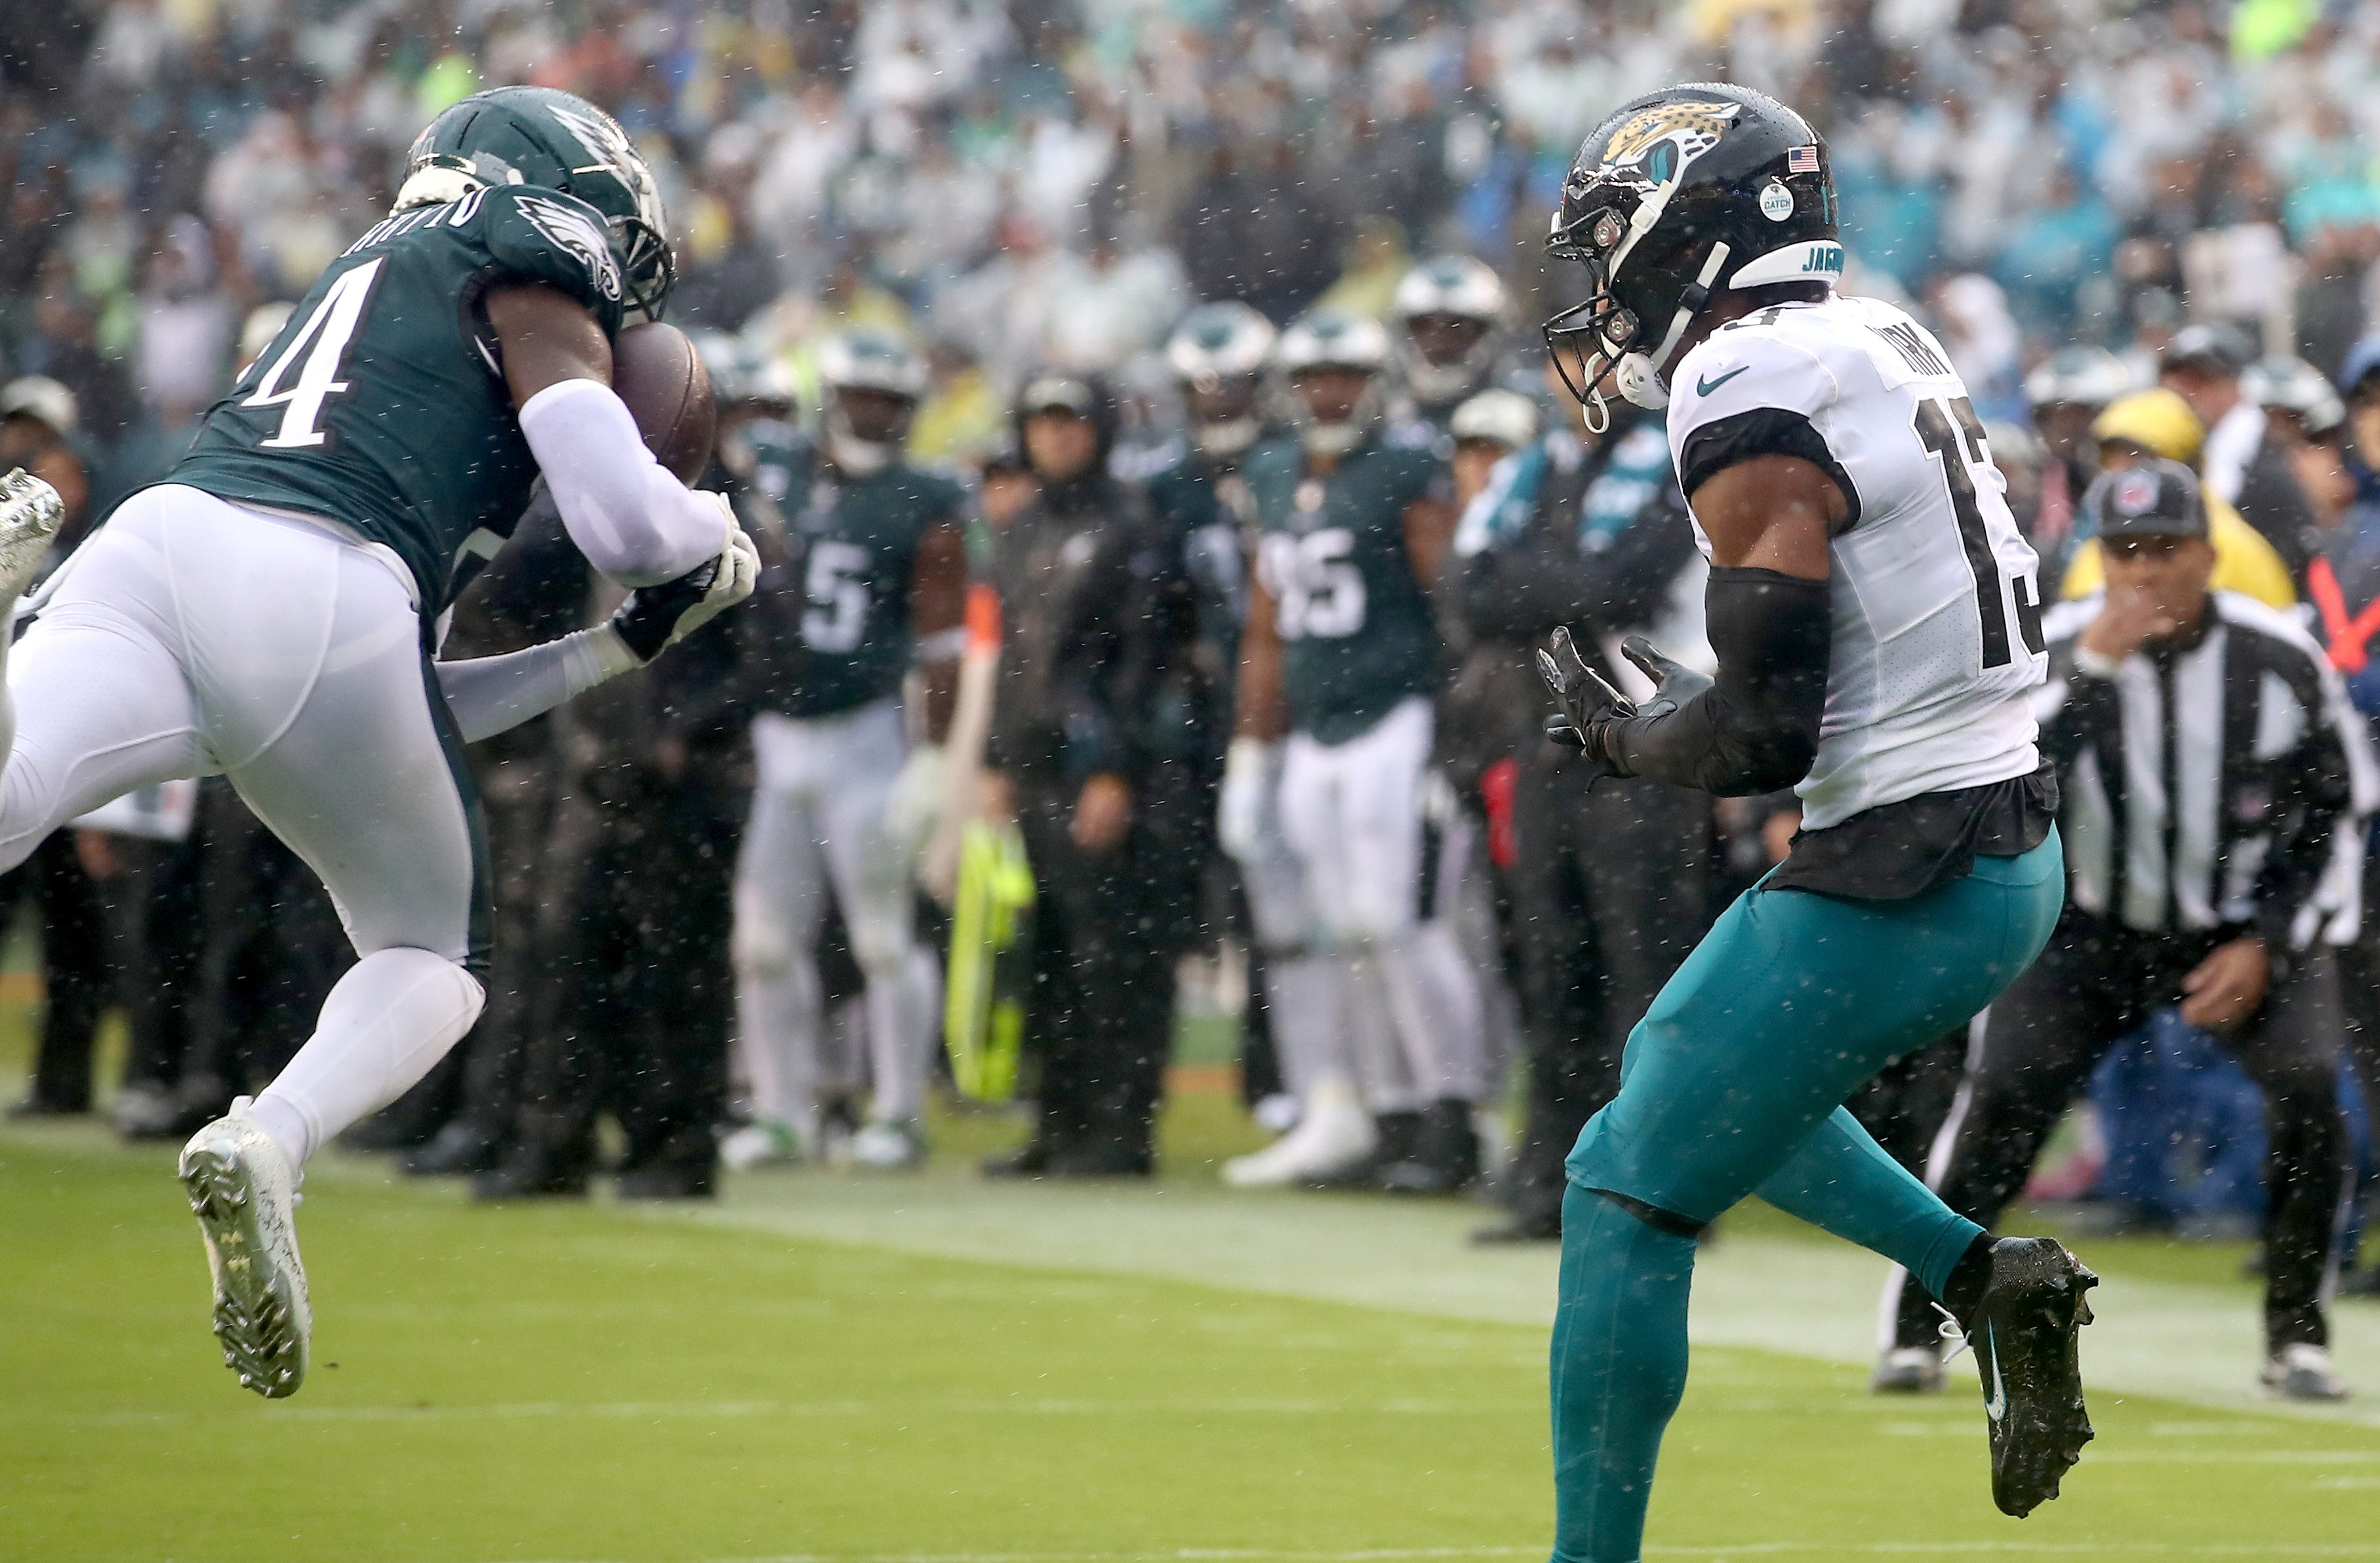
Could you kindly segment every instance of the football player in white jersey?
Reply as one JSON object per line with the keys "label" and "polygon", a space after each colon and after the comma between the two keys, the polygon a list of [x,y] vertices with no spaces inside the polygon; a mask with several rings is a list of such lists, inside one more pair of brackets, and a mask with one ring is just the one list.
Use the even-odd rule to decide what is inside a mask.
{"label": "football player in white jersey", "polygon": [[2019,1517],[2051,1496],[2089,1436],[2074,1350],[2095,1278],[2053,1240],[1993,1239],[1947,1208],[1878,1147],[1839,1105],[1872,1073],[1980,1011],[2037,955],[2064,894],[2051,777],[2042,769],[2026,692],[2045,677],[2035,558],[2011,519],[1964,388],[1932,335],[1896,308],[1835,293],[1842,267],[1835,191],[1818,135],[1783,104],[1741,87],[1694,83],[1635,99],[1591,132],[1565,185],[1548,250],[1586,268],[1590,296],[1548,323],[1548,338],[1595,428],[1609,389],[1667,413],[1670,447],[1711,571],[1705,601],[1717,678],[1682,668],[1637,637],[1627,651],[1658,690],[1640,706],[1613,690],[1559,630],[1540,664],[1567,714],[1548,723],[1598,770],[1743,795],[1798,784],[1805,822],[1791,856],[1723,915],[1630,1036],[1618,1097],[1588,1123],[1569,1160],[1552,1371],[1559,1563],[1636,1563],[1658,1441],[1684,1387],[1688,1291],[1699,1230],[1749,1193],[1903,1263],[1976,1350],[1986,1403],[1995,1501]]}

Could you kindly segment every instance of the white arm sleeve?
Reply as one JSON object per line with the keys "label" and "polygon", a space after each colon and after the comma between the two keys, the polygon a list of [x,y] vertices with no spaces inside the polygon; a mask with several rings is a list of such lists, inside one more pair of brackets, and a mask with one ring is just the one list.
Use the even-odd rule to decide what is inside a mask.
{"label": "white arm sleeve", "polygon": [[577,379],[557,382],[534,394],[521,408],[517,418],[574,542],[601,574],[626,587],[652,586],[676,578],[720,553],[727,539],[722,509],[713,499],[690,491],[657,462],[645,444],[629,410],[610,387],[590,380]]}
{"label": "white arm sleeve", "polygon": [[608,624],[509,654],[434,664],[443,691],[465,743],[476,743],[531,719],[639,663]]}

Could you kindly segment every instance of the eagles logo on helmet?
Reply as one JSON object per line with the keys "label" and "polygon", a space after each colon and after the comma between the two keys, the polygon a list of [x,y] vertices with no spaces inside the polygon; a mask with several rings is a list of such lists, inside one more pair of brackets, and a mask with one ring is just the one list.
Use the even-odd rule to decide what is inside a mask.
{"label": "eagles logo on helmet", "polygon": [[1667,405],[1664,374],[1693,323],[1718,292],[1791,283],[1831,284],[1842,270],[1835,191],[1820,137],[1798,114],[1762,93],[1725,83],[1693,83],[1664,90],[1623,105],[1587,136],[1569,175],[1547,244],[1551,256],[1580,261],[1589,273],[1588,297],[1546,322],[1545,334],[1563,380],[1587,411],[1587,427],[1597,433],[1610,425],[1601,383],[1608,375],[1633,404],[1655,409]]}

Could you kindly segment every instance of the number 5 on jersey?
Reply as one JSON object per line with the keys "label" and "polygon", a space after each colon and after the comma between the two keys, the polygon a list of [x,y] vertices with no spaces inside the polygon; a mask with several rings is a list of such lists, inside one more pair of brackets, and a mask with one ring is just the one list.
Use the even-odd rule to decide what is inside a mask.
{"label": "number 5 on jersey", "polygon": [[870,602],[868,587],[871,561],[869,550],[841,540],[820,539],[810,545],[805,581],[807,606],[801,625],[804,641],[811,649],[845,656],[856,650],[863,637]]}
{"label": "number 5 on jersey", "polygon": [[[2028,652],[2039,656],[2046,647],[2041,627],[2039,588],[2034,580],[2020,575],[2003,579],[1974,472],[1990,462],[1983,430],[1967,396],[1949,400],[1927,399],[1918,401],[1913,426],[1925,449],[1940,460],[1965,554],[1973,576],[1981,634],[1983,670],[2010,664],[2012,658],[2008,622],[2008,601],[2013,600],[2020,636]],[[2012,532],[2015,521],[1994,495],[1997,517]]]}
{"label": "number 5 on jersey", "polygon": [[[253,393],[238,405],[248,407],[282,406],[285,409],[278,431],[260,442],[261,448],[285,449],[321,446],[327,441],[319,425],[325,399],[350,388],[340,377],[346,354],[362,318],[385,260],[378,258],[338,277],[312,313],[266,370]],[[285,390],[281,382],[302,354],[295,380]]]}

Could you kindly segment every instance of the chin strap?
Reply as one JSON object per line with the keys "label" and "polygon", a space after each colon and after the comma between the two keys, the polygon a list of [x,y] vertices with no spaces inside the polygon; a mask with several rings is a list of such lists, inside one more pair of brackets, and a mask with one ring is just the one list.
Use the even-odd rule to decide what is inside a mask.
{"label": "chin strap", "polygon": [[1634,351],[1621,356],[1614,375],[1622,395],[1633,405],[1652,411],[1666,407],[1670,397],[1660,377],[1676,347],[1695,317],[1707,306],[1713,286],[1731,252],[1726,241],[1715,241],[1696,281],[1683,292],[1663,340],[1651,355]]}

